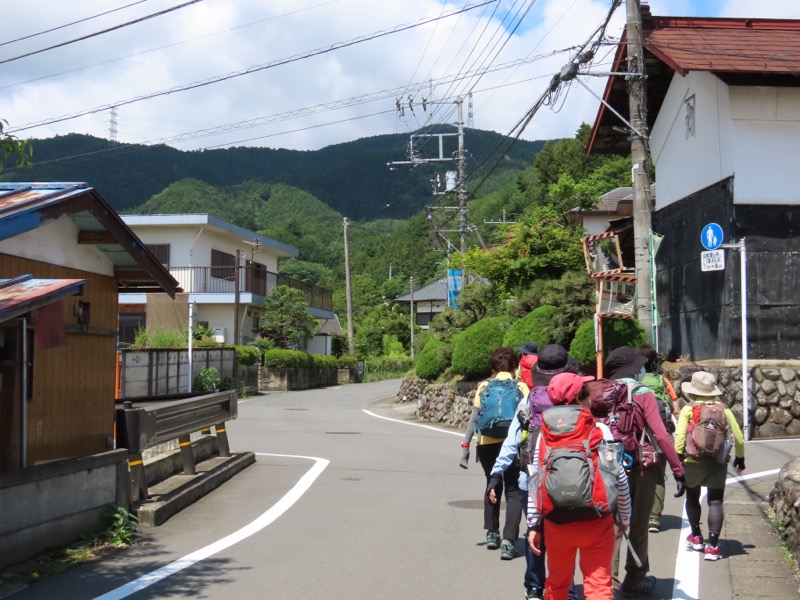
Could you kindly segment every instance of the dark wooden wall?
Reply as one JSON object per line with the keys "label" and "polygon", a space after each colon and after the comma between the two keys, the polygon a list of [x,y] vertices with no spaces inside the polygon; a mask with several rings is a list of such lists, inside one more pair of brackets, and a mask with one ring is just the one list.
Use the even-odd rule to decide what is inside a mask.
{"label": "dark wooden wall", "polygon": [[[29,273],[38,278],[87,279],[83,296],[69,296],[61,301],[67,330],[65,346],[44,349],[34,348],[32,398],[28,405],[28,466],[45,461],[88,455],[108,450],[107,440],[113,436],[117,313],[117,283],[114,278],[56,265],[0,254],[0,278],[7,278]],[[78,300],[90,303],[91,319],[88,325],[79,325],[73,311]]]}
{"label": "dark wooden wall", "polygon": [[800,242],[797,229],[800,224],[800,206],[760,205],[734,205],[734,178],[728,178],[656,212],[653,219],[653,230],[665,236],[656,258],[658,306],[662,322],[659,331],[659,346],[663,355],[689,355],[693,360],[740,358],[741,351],[740,253],[736,250],[726,250],[726,267],[724,271],[701,272],[700,253],[705,250],[700,241],[701,229],[710,222],[718,223],[724,231],[724,243],[734,243],[747,236],[747,266],[748,356],[753,359],[795,359],[800,357]]}

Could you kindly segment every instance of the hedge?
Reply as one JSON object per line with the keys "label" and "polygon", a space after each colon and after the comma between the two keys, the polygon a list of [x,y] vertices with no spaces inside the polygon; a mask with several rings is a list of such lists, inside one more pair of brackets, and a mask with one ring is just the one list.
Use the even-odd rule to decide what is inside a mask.
{"label": "hedge", "polygon": [[504,317],[492,317],[482,319],[455,336],[452,359],[452,369],[454,373],[462,375],[467,378],[473,378],[478,379],[489,375],[491,371],[490,358],[493,350],[503,345],[504,334],[508,328],[508,320]]}

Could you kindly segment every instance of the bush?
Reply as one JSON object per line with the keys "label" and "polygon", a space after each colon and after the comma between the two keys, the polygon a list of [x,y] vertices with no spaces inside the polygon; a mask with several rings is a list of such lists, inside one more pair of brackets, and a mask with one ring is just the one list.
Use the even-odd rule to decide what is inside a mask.
{"label": "bush", "polygon": [[385,380],[404,377],[414,366],[413,361],[409,357],[398,359],[386,357],[369,358],[365,362],[365,371],[364,380],[365,382]]}
{"label": "bush", "polygon": [[193,383],[193,391],[213,391],[220,388],[221,382],[219,371],[214,367],[202,367],[200,374],[195,377]]}
{"label": "bush", "polygon": [[478,379],[489,375],[491,371],[490,364],[491,352],[496,348],[502,346],[504,334],[508,327],[508,323],[506,317],[491,317],[480,320],[455,337],[452,358],[452,369],[454,373],[470,378]]}
{"label": "bush", "polygon": [[331,368],[329,369],[337,368],[337,361],[336,357],[325,355],[311,355],[314,366],[318,368],[326,369]]}
{"label": "bush", "polygon": [[258,348],[251,346],[236,345],[238,346],[234,346],[236,363],[241,365],[248,366],[259,364],[261,354]]}
{"label": "bush", "polygon": [[435,380],[438,377],[447,369],[450,364],[452,353],[452,347],[435,338],[430,338],[418,356],[415,367],[415,376],[431,381]]}
{"label": "bush", "polygon": [[[648,342],[647,335],[637,320],[631,319],[606,318],[602,320],[603,328],[603,358],[605,359],[611,351],[620,346],[628,346],[635,347]],[[581,324],[569,348],[569,354],[580,364],[585,368],[586,372],[593,372],[596,364],[596,355],[594,333],[594,320],[587,320]]]}
{"label": "bush", "polygon": [[516,348],[528,341],[532,341],[540,347],[549,344],[556,343],[564,345],[566,341],[559,337],[559,325],[562,318],[562,311],[554,306],[544,305],[535,309],[529,314],[513,323],[503,338],[503,346]]}
{"label": "bush", "polygon": [[277,348],[266,351],[263,356],[263,364],[268,367],[277,368],[292,368],[309,367],[313,365],[313,358],[308,353],[299,350],[279,349]]}
{"label": "bush", "polygon": [[340,369],[355,369],[357,364],[357,357],[350,355],[339,356],[336,360],[337,362],[337,367]]}
{"label": "bush", "polygon": [[166,348],[187,348],[187,337],[180,331],[176,329],[170,329],[158,328],[149,333],[149,340],[148,347],[161,349]]}
{"label": "bush", "polygon": [[272,349],[276,347],[274,341],[266,338],[259,337],[254,340],[251,343],[252,346],[257,348],[262,354],[267,351]]}

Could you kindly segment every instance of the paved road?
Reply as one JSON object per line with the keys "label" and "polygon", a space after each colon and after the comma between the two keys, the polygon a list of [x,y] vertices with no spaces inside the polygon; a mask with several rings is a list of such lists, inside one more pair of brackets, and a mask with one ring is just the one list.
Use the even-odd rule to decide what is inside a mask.
{"label": "paved road", "polygon": [[[459,433],[415,422],[405,409],[388,401],[399,387],[399,380],[299,392],[275,393],[246,400],[240,405],[239,418],[228,427],[232,450],[255,450],[258,461],[217,490],[157,528],[146,529],[143,542],[130,550],[76,568],[34,585],[14,596],[15,600],[39,598],[163,598],[328,600],[522,598],[523,559],[501,562],[497,553],[484,549],[480,497],[485,483],[478,464],[472,463],[468,472],[458,468]],[[730,565],[748,554],[747,540],[727,539],[724,545],[734,557],[710,564],[680,550],[680,516],[665,516],[666,530],[651,537],[651,572],[662,580],[652,598],[696,598],[726,600],[736,596]],[[748,473],[777,469],[800,452],[800,440],[748,444]],[[753,490],[770,488],[775,473],[745,482]],[[679,515],[683,506],[668,493],[666,514]]]}

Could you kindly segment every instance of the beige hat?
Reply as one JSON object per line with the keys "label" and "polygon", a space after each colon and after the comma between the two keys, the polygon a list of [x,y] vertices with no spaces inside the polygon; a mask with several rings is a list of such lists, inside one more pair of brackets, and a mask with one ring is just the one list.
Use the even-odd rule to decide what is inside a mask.
{"label": "beige hat", "polygon": [[724,394],[716,384],[716,379],[714,375],[708,372],[702,371],[698,371],[693,374],[690,382],[683,382],[680,389],[685,393],[694,395],[707,397],[712,396],[718,396]]}

